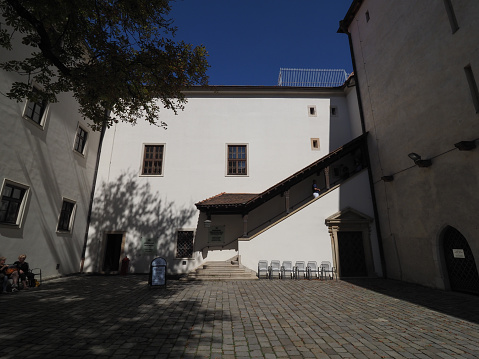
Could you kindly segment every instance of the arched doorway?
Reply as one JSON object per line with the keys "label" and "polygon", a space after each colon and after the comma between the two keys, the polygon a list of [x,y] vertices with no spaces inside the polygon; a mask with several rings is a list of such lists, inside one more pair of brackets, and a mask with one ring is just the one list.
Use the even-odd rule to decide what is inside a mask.
{"label": "arched doorway", "polygon": [[455,291],[466,292],[475,294],[479,294],[479,277],[476,265],[472,251],[466,239],[459,231],[454,228],[449,226],[443,231],[443,251],[449,282],[451,289]]}

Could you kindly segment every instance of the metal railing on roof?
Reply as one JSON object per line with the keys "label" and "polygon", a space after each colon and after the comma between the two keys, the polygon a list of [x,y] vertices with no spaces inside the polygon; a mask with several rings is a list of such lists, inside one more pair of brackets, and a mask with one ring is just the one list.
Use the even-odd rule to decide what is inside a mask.
{"label": "metal railing on roof", "polygon": [[308,87],[335,87],[342,86],[350,75],[343,69],[305,69],[285,68],[281,68],[279,73],[278,86]]}

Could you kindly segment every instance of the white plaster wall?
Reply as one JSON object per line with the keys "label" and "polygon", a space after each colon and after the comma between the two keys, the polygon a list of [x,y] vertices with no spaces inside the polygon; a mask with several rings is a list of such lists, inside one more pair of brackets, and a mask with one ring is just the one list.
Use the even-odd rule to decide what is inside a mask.
{"label": "white plaster wall", "polygon": [[[443,272],[438,255],[441,230],[448,225],[455,227],[467,238],[477,264],[479,259],[479,243],[477,235],[477,205],[479,198],[479,151],[459,152],[453,145],[459,141],[479,139],[479,116],[474,107],[464,68],[469,64],[479,82],[479,52],[477,46],[479,42],[479,6],[475,0],[452,1],[459,27],[453,35],[443,1],[403,1],[389,2],[377,0],[365,0],[350,26],[367,129],[370,133],[369,146],[386,260],[388,276],[439,288],[445,288]],[[432,158],[433,165],[429,168],[410,167],[415,165],[407,155],[413,151],[425,158]],[[394,181],[389,183],[380,182],[381,176],[394,174]],[[368,23],[364,17],[367,10],[371,16]]]}
{"label": "white plaster wall", "polygon": [[[99,134],[90,132],[85,157],[73,152],[74,141],[78,123],[87,124],[77,113],[78,106],[70,94],[63,94],[58,97],[59,102],[49,105],[46,123],[43,129],[22,117],[25,102],[16,102],[0,96],[2,139],[0,143],[0,187],[5,179],[26,186],[30,189],[21,227],[0,225],[0,255],[7,257],[7,263],[13,263],[21,253],[26,255],[31,268],[41,268],[43,278],[79,272],[80,263],[86,228],[86,222]],[[60,233],[56,231],[62,204],[63,197],[75,201],[77,206],[72,232],[68,234]],[[13,81],[20,80],[20,76],[1,71],[0,76],[0,93],[7,93]],[[25,54],[26,48],[16,47],[14,53],[0,49],[0,56],[4,59],[16,56],[21,58]],[[57,271],[57,264],[61,265]]]}
{"label": "white plaster wall", "polygon": [[[284,220],[265,232],[250,240],[238,242],[242,264],[251,269],[257,271],[258,260],[278,260],[282,261],[291,260],[293,264],[297,261],[315,261],[319,264],[322,260],[332,262],[333,253],[329,231],[325,223],[325,219],[341,210],[350,207],[374,218],[371,196],[369,189],[367,172],[363,171],[344,183],[337,189],[328,193],[318,200],[313,202],[305,208]],[[371,223],[371,241],[375,270],[378,275],[382,275],[376,231]]]}
{"label": "white plaster wall", "polygon": [[[296,94],[266,93],[259,95],[246,92],[233,94],[216,93],[191,95],[185,109],[176,115],[165,111],[161,120],[167,122],[168,130],[149,125],[139,120],[137,125],[118,124],[107,131],[102,152],[94,214],[90,231],[86,269],[92,271],[98,271],[102,262],[101,253],[105,231],[125,231],[127,253],[133,264],[133,270],[142,270],[149,265],[138,249],[141,237],[152,236],[158,239],[158,256],[165,256],[171,265],[171,271],[185,272],[200,264],[205,256],[200,254],[186,266],[175,257],[177,227],[195,228],[201,234],[195,203],[223,192],[240,193],[259,193],[329,153],[331,132],[330,105],[332,95],[313,94],[309,93],[302,95],[300,88]],[[165,144],[164,175],[156,177],[139,176],[144,143],[153,144]],[[226,177],[226,144],[248,144],[248,176]],[[337,143],[351,140],[347,103],[339,91],[333,96],[340,114],[333,138]],[[139,191],[158,209],[155,213],[137,210],[141,201]],[[237,252],[229,250],[210,252],[207,259],[228,259]],[[113,197],[123,197],[108,204],[105,212],[105,189],[116,185]],[[320,150],[311,150],[311,138],[320,138]],[[308,106],[316,106],[317,116],[308,116]],[[124,173],[129,178],[128,184],[119,180]],[[124,208],[127,203],[136,203],[133,207]]]}

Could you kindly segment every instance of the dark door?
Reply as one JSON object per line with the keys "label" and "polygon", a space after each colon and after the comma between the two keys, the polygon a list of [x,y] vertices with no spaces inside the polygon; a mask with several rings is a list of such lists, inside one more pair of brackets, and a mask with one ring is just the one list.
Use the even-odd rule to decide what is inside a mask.
{"label": "dark door", "polygon": [[119,271],[119,267],[123,234],[107,234],[106,243],[105,255],[103,265],[103,272]]}
{"label": "dark door", "polygon": [[444,233],[443,245],[445,261],[451,289],[457,291],[479,294],[479,277],[473,254],[469,246],[465,237],[453,227],[447,227]]}
{"label": "dark door", "polygon": [[367,270],[364,251],[362,232],[358,231],[338,231],[338,238],[340,277],[360,277],[367,276]]}

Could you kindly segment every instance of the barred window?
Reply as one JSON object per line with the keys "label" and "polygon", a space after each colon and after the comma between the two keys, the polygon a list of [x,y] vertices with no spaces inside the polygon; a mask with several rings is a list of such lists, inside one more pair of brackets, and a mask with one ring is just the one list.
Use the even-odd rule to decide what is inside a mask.
{"label": "barred window", "polygon": [[70,232],[72,227],[74,211],[75,207],[75,203],[69,201],[63,200],[62,207],[61,211],[57,228],[58,231],[66,232]]}
{"label": "barred window", "polygon": [[227,175],[247,175],[247,145],[228,145],[228,152]]}
{"label": "barred window", "polygon": [[163,175],[163,163],[164,145],[145,145],[144,150],[142,172],[143,175]]}
{"label": "barred window", "polygon": [[88,135],[88,134],[82,127],[78,126],[76,135],[75,139],[74,150],[84,155],[84,151]]}
{"label": "barred window", "polygon": [[194,232],[192,231],[178,231],[177,236],[177,248],[176,257],[179,258],[192,258],[193,254],[193,246]]}

